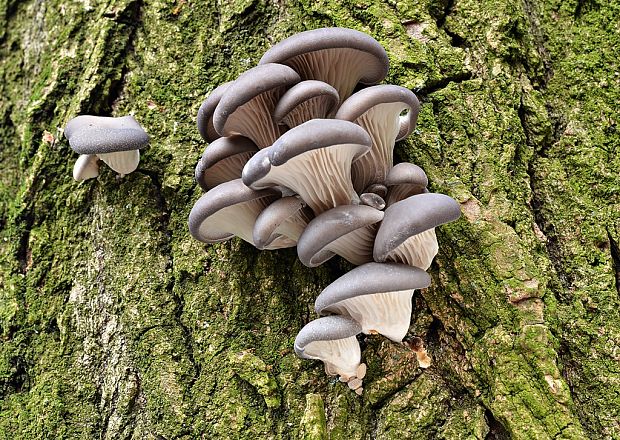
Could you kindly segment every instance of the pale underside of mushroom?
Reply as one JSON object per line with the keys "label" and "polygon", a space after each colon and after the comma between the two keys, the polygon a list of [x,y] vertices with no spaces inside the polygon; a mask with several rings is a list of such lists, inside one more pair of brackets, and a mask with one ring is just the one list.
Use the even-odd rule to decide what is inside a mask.
{"label": "pale underside of mushroom", "polygon": [[99,170],[98,159],[96,155],[80,155],[76,161],[74,165],[73,172],[73,178],[77,181],[81,181],[86,180],[97,177],[99,174]]}
{"label": "pale underside of mushroom", "polygon": [[[327,245],[325,249],[339,255],[355,265],[359,265],[373,261],[373,248],[377,230],[379,224],[375,223],[355,230],[349,233],[344,235]],[[325,254],[325,250],[316,256],[320,258],[320,256]],[[321,264],[327,259],[323,259],[319,264]],[[314,258],[310,261],[314,262]]]}
{"label": "pale underside of mushroom", "polygon": [[414,289],[400,291],[361,295],[343,300],[329,306],[324,311],[342,315],[349,316],[361,325],[363,333],[368,334],[379,333],[396,342],[402,341],[408,330],[411,318],[412,306],[411,300],[414,292]]}
{"label": "pale underside of mushroom", "polygon": [[285,116],[282,119],[280,123],[292,128],[312,119],[320,119],[328,117],[334,106],[330,98],[322,95],[320,96],[313,97],[301,103]]}
{"label": "pale underside of mushroom", "polygon": [[255,221],[258,216],[269,203],[271,199],[263,197],[234,205],[221,209],[207,218],[199,227],[199,234],[203,237],[212,237],[207,241],[212,242],[224,241],[230,239],[234,234],[250,244],[254,245],[252,233]]}
{"label": "pale underside of mushroom", "polygon": [[369,152],[361,157],[353,163],[352,176],[355,190],[361,192],[371,184],[382,184],[393,165],[393,155],[394,145],[401,126],[401,120],[400,113],[409,107],[405,104],[399,102],[376,105],[354,121],[366,130],[372,138],[372,146]]}
{"label": "pale underside of mushroom", "polygon": [[386,260],[405,264],[427,270],[430,266],[434,257],[438,252],[438,244],[434,227],[418,234],[411,236],[388,254]]}
{"label": "pale underside of mushroom", "polygon": [[353,188],[351,180],[351,162],[354,156],[359,152],[360,146],[356,144],[340,144],[308,151],[292,158],[280,166],[271,166],[269,173],[254,185],[261,188],[280,185],[288,188],[299,195],[313,211],[317,215],[334,207],[342,205],[359,204],[359,198]]}
{"label": "pale underside of mushroom", "polygon": [[112,169],[121,175],[121,176],[135,171],[140,161],[140,154],[139,150],[131,150],[127,151],[121,151],[109,153],[105,153],[97,154],[97,157],[105,163]]}
{"label": "pale underside of mushroom", "polygon": [[[278,249],[288,247],[294,247],[297,243],[300,237],[311,218],[302,208],[292,215],[288,217],[274,228],[271,232],[270,236],[264,240],[265,244],[264,249]],[[258,231],[256,229],[258,222],[257,220],[254,231],[255,237]],[[280,245],[276,248],[272,246],[276,242]],[[266,213],[269,208],[268,206],[263,213]]]}
{"label": "pale underside of mushroom", "polygon": [[204,183],[210,188],[212,188],[224,182],[225,182],[240,178],[243,168],[249,159],[253,156],[254,152],[244,152],[228,157],[225,161],[221,161],[210,167],[203,173],[204,177]]}
{"label": "pale underside of mushroom", "polygon": [[325,366],[325,370],[328,375],[339,375],[346,379],[356,375],[361,359],[361,352],[359,344],[355,336],[335,340],[319,341],[315,341],[308,344],[304,347],[304,355],[309,358],[318,359],[324,362]]}
{"label": "pale underside of mushroom", "polygon": [[237,108],[234,113],[234,117],[229,117],[226,122],[223,133],[219,133],[224,136],[241,135],[251,139],[260,148],[264,148],[270,146],[282,134],[279,127],[272,119],[272,114],[277,102],[285,90],[282,86],[260,94],[244,105]]}
{"label": "pale underside of mushroom", "polygon": [[330,49],[319,50],[302,54],[287,60],[285,63],[298,72],[303,79],[313,79],[322,81],[331,85],[337,90],[340,97],[340,102],[346,100],[352,93],[359,80],[363,77],[367,66],[376,64],[376,57],[369,53],[355,49],[343,48],[334,48]]}

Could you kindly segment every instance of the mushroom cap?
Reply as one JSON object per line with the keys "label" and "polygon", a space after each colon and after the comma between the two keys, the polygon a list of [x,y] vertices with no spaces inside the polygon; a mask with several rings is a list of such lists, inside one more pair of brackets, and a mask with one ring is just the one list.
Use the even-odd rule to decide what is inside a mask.
{"label": "mushroom cap", "polygon": [[431,283],[431,276],[423,270],[419,268],[397,263],[382,263],[370,262],[352,269],[326,287],[317,298],[315,302],[315,309],[319,316],[329,311],[329,307],[335,303],[356,297],[386,292],[392,292],[424,288],[428,287]]}
{"label": "mushroom cap", "polygon": [[377,234],[373,254],[375,261],[382,262],[388,258],[388,254],[398,247],[409,238],[440,225],[458,219],[461,213],[459,203],[447,195],[434,193],[425,193],[412,196],[388,207],[385,211],[385,215]]}
{"label": "mushroom cap", "polygon": [[79,181],[87,180],[93,178],[97,177],[99,174],[99,170],[98,159],[96,155],[80,155],[76,161],[73,168],[73,176],[74,180]]}
{"label": "mushroom cap", "polygon": [[306,103],[310,104],[311,108],[306,111],[307,113],[301,122],[316,118],[324,118],[332,113],[339,101],[339,95],[335,88],[325,82],[313,80],[307,80],[298,83],[282,95],[274,110],[273,117],[274,121],[278,124],[282,124],[288,115],[296,110],[300,112],[303,111],[299,107]]}
{"label": "mushroom cap", "polygon": [[253,231],[253,235],[254,245],[259,249],[265,249],[278,237],[285,236],[289,238],[290,247],[295,246],[301,232],[311,217],[311,213],[304,202],[300,198],[291,196],[278,199],[262,211],[256,220]]}
{"label": "mushroom cap", "polygon": [[421,167],[411,163],[406,162],[397,164],[391,169],[386,178],[385,184],[389,187],[389,186],[405,184],[419,186],[423,188],[428,187],[428,179],[426,174]]}
{"label": "mushroom cap", "polygon": [[[207,243],[214,243],[232,238],[238,231],[230,232],[237,226],[234,222],[245,222],[240,225],[244,229],[239,236],[252,244],[252,229],[256,218],[263,208],[280,196],[280,192],[271,189],[256,191],[244,186],[240,178],[232,181],[222,183],[201,196],[199,200],[193,206],[188,219],[189,229],[192,236],[198,240]],[[226,213],[226,220],[219,223],[213,223],[213,215],[227,208],[236,208]],[[254,206],[247,206],[254,202]]]}
{"label": "mushroom cap", "polygon": [[385,208],[386,204],[384,199],[376,193],[371,192],[369,193],[364,193],[360,195],[360,204],[367,205],[379,210],[383,210]]}
{"label": "mushroom cap", "polygon": [[350,176],[351,163],[369,150],[371,141],[369,136],[364,129],[350,122],[330,119],[314,119],[293,128],[284,134],[271,146],[262,150],[249,160],[243,170],[242,177],[245,184],[255,189],[280,185],[290,189],[301,196],[304,201],[310,206],[314,213],[318,214],[337,205],[350,204],[358,198],[353,189]]}
{"label": "mushroom cap", "polygon": [[87,115],[81,115],[70,120],[65,127],[64,133],[67,138],[72,149],[79,154],[99,154],[135,150],[145,147],[149,141],[149,137],[133,116],[113,117],[107,117]]}
{"label": "mushroom cap", "polygon": [[[265,147],[271,144],[279,135],[279,130],[276,124],[272,122],[272,114],[280,95],[284,93],[285,89],[299,82],[301,78],[294,70],[287,66],[279,64],[264,64],[253,68],[243,73],[231,84],[227,88],[216,107],[213,116],[213,125],[217,133],[222,136],[228,136],[238,134],[251,138],[260,147]],[[243,107],[249,111],[240,115],[235,115]],[[266,99],[259,99],[262,95]]]}
{"label": "mushroom cap", "polygon": [[205,149],[195,169],[195,179],[202,189],[206,191],[215,186],[226,181],[233,180],[239,178],[244,165],[250,157],[260,150],[251,140],[241,136],[231,136],[229,137],[222,137],[215,140]]}
{"label": "mushroom cap", "polygon": [[338,92],[341,103],[349,97],[358,83],[373,84],[380,82],[386,76],[389,66],[389,61],[385,50],[378,42],[368,35],[355,30],[342,28],[324,28],[300,33],[286,39],[275,45],[265,53],[261,59],[260,64],[271,62],[276,62],[288,65],[297,71],[303,79],[314,79],[323,81],[332,85]]}
{"label": "mushroom cap", "polygon": [[409,108],[408,114],[400,118],[400,125],[398,133],[396,137],[396,141],[403,139],[411,133],[415,127],[420,109],[420,104],[418,99],[414,93],[408,89],[397,85],[375,85],[377,86],[368,87],[358,91],[343,102],[334,118],[343,120],[354,121],[373,107],[383,104],[402,103],[404,108]]}
{"label": "mushroom cap", "polygon": [[[303,233],[299,238],[297,245],[298,257],[303,264],[309,267],[316,267],[333,257],[336,252],[328,247],[337,240],[353,232],[379,222],[383,219],[384,213],[372,207],[364,205],[346,205],[333,208],[320,214],[309,223]],[[337,252],[348,260],[352,259],[351,252],[354,257],[360,258],[360,249],[366,245],[364,237],[357,240],[352,236],[352,242],[343,242],[344,246],[350,245],[350,252]],[[372,260],[372,240],[368,250],[368,260]]]}
{"label": "mushroom cap", "polygon": [[294,349],[296,353],[300,358],[309,359],[313,359],[316,357],[309,357],[304,353],[307,346],[313,342],[322,341],[334,341],[356,336],[357,334],[361,333],[361,328],[359,324],[352,319],[347,317],[335,315],[318,318],[305,325],[297,335],[294,344]]}
{"label": "mushroom cap", "polygon": [[202,138],[208,142],[211,142],[220,137],[213,126],[213,116],[216,108],[225,92],[233,81],[229,81],[215,88],[203,102],[198,110],[197,119],[197,127]]}

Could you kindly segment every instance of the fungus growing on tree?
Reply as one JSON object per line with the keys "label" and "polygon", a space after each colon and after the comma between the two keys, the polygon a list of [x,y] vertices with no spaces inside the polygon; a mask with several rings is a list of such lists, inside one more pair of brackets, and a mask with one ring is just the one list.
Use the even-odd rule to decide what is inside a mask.
{"label": "fungus growing on tree", "polygon": [[389,63],[386,51],[375,39],[364,33],[352,29],[340,28],[335,27],[305,31],[292,36],[278,43],[269,49],[260,60],[259,64],[276,63],[288,65],[298,72],[302,79],[307,80],[313,79],[325,82],[333,86],[338,92],[341,102],[347,99],[351,94],[358,82],[365,84],[376,84],[384,79],[387,74]]}
{"label": "fungus growing on tree", "polygon": [[292,247],[296,245],[299,238],[309,222],[312,218],[312,212],[300,198],[292,196],[288,196],[277,200],[263,210],[256,220],[253,231],[253,238],[255,246],[259,249],[267,249],[277,239],[280,243],[281,247]]}
{"label": "fungus growing on tree", "polygon": [[280,125],[285,125],[291,128],[313,119],[322,119],[330,116],[337,106],[339,101],[338,92],[333,87],[326,83],[314,80],[307,80],[299,83],[288,90],[280,99],[274,111],[273,117],[275,122]]}
{"label": "fungus growing on tree", "polygon": [[[64,133],[67,138],[72,149],[81,155],[95,156],[103,161],[111,168],[122,176],[132,172],[137,168],[140,156],[139,149],[145,147],[149,141],[148,136],[141,126],[132,116],[116,117],[108,117],[85,115],[81,115],[70,120],[65,127]],[[78,173],[79,178],[88,175],[95,177],[92,165],[93,159],[89,158],[90,172],[86,174]],[[87,159],[78,159],[83,164]]]}
{"label": "fungus growing on tree", "polygon": [[414,195],[421,194],[427,192],[428,179],[424,171],[417,165],[410,163],[399,163],[390,170],[387,176],[385,183],[388,189],[387,204],[389,206],[399,201]]}
{"label": "fungus growing on tree", "polygon": [[249,160],[242,173],[243,183],[256,190],[281,185],[300,195],[316,215],[336,206],[351,204],[360,200],[353,188],[351,181],[351,163],[370,149],[370,138],[364,129],[350,122],[324,119],[314,119],[296,127],[283,134],[272,146]]}
{"label": "fungus growing on tree", "polygon": [[315,301],[315,310],[319,315],[334,314],[349,316],[361,325],[363,333],[370,334],[379,333],[396,342],[402,341],[408,330],[410,322],[412,309],[412,297],[415,290],[428,287],[431,281],[430,276],[420,268],[394,263],[376,263],[372,262],[357,267],[339,278],[322,291]]}
{"label": "fungus growing on tree", "polygon": [[80,155],[76,161],[73,168],[73,176],[74,180],[79,181],[85,180],[99,176],[99,170],[98,159],[96,155]]}
{"label": "fungus growing on tree", "polygon": [[241,135],[250,139],[260,148],[264,148],[274,143],[281,133],[279,126],[273,121],[273,112],[278,101],[287,88],[301,81],[299,75],[289,67],[278,64],[265,64],[253,68],[245,72],[227,87],[215,109],[213,117],[213,125],[217,133],[222,136]]}
{"label": "fungus growing on tree", "polygon": [[220,137],[213,125],[213,116],[216,108],[225,92],[231,83],[231,80],[215,88],[203,102],[200,107],[197,116],[197,126],[200,134],[203,139],[208,142],[212,142]]}

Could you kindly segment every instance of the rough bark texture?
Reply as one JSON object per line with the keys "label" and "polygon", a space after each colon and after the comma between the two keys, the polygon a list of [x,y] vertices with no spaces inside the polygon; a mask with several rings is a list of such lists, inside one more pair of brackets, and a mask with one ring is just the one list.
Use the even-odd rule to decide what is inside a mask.
{"label": "rough bark texture", "polygon": [[[227,438],[438,439],[479,439],[620,438],[620,133],[618,129],[620,94],[619,3],[591,0],[486,0],[227,1],[93,0],[0,0],[0,439],[78,438],[127,439]],[[363,340],[363,357],[369,368],[362,399],[324,374],[320,363],[296,359],[291,346],[297,331],[314,316],[312,301],[324,287],[351,267],[339,260],[313,270],[301,266],[294,251],[260,252],[238,240],[207,247],[189,238],[186,216],[201,192],[193,180],[193,168],[204,146],[194,125],[201,100],[216,86],[253,66],[271,44],[304,29],[337,25],[372,33],[387,49],[392,64],[388,81],[416,90],[423,102],[418,131],[396,149],[397,158],[421,165],[429,175],[432,190],[447,193],[462,203],[463,219],[439,229],[440,253],[432,267],[433,286],[415,295],[411,334],[423,337],[433,361],[432,368],[421,370],[412,351],[374,335]],[[80,112],[115,116],[133,112],[153,137],[137,172],[118,180],[106,166],[98,179],[79,184],[70,178],[75,155],[57,129]]]}

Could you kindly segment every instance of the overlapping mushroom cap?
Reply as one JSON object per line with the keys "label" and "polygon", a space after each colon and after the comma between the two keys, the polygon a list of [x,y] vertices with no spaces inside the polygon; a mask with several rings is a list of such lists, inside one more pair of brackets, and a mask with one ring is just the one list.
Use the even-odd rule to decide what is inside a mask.
{"label": "overlapping mushroom cap", "polygon": [[302,79],[316,79],[330,84],[338,91],[341,102],[348,98],[359,81],[364,84],[376,84],[384,79],[390,66],[386,51],[375,39],[364,33],[352,29],[340,28],[335,27],[312,30],[299,33],[288,38],[271,47],[262,57],[259,64],[272,63],[278,63],[290,66],[299,73]]}
{"label": "overlapping mushroom cap", "polygon": [[219,138],[220,136],[215,129],[213,125],[213,117],[215,110],[221,99],[224,93],[232,82],[230,81],[220,85],[213,90],[208,97],[204,100],[199,109],[197,117],[197,125],[199,132],[204,140],[211,142]]}
{"label": "overlapping mushroom cap", "polygon": [[417,165],[410,163],[399,163],[390,170],[386,178],[385,184],[388,189],[388,193],[386,202],[388,206],[399,201],[407,198],[413,195],[420,194],[427,192],[428,179],[424,171]]}
{"label": "overlapping mushroom cap", "polygon": [[411,299],[415,289],[429,287],[431,280],[430,276],[420,268],[394,263],[376,263],[372,262],[357,267],[339,278],[322,291],[315,301],[315,311],[320,315],[335,314],[349,316],[361,325],[363,332],[367,334],[379,333],[398,343],[404,338],[408,330],[411,317],[412,307]]}
{"label": "overlapping mushroom cap", "polygon": [[205,150],[195,169],[195,179],[202,189],[206,191],[222,183],[239,178],[243,168],[247,162],[255,153],[259,151],[255,144],[250,140],[241,136],[231,136],[214,140]]}
{"label": "overlapping mushroom cap", "polygon": [[314,80],[307,80],[297,84],[287,91],[280,99],[274,110],[273,120],[278,124],[285,125],[291,128],[313,119],[322,119],[330,116],[337,106],[339,101],[338,92],[333,87],[326,83]]}
{"label": "overlapping mushroom cap", "polygon": [[253,231],[253,238],[255,246],[259,249],[265,249],[272,245],[273,242],[278,239],[282,247],[292,247],[296,245],[299,238],[312,217],[312,212],[300,198],[292,196],[288,196],[277,200],[262,211],[256,220]]}

